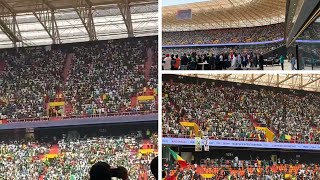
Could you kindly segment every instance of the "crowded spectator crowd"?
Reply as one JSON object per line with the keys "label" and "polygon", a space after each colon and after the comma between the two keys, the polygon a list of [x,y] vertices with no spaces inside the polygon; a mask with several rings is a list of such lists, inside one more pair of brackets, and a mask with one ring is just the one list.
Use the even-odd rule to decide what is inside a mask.
{"label": "crowded spectator crowd", "polygon": [[[55,179],[68,180],[89,180],[89,170],[93,164],[100,161],[107,162],[110,166],[115,168],[119,166],[125,167],[128,171],[129,179],[136,180],[145,180],[146,175],[149,179],[153,179],[150,169],[150,162],[155,157],[155,153],[141,154],[140,155],[139,150],[142,146],[142,140],[136,133],[128,136],[112,137],[97,137],[78,139],[61,139],[56,146],[59,146],[59,151],[56,157],[48,158],[42,158],[46,154],[50,152],[50,148],[55,145],[49,143],[27,142],[18,142],[16,141],[8,143],[2,142],[0,145],[1,154],[0,161],[0,179],[15,180],[19,179],[20,180],[51,180]],[[151,143],[157,143],[151,141],[154,138],[150,138]]]}
{"label": "crowded spectator crowd", "polygon": [[277,160],[277,162],[268,161],[264,160],[256,160],[252,161],[248,160],[239,160],[237,156],[235,159],[231,160],[218,159],[214,159],[204,160],[206,164],[193,164],[184,169],[178,166],[171,168],[167,168],[167,173],[180,179],[204,180],[205,178],[199,173],[208,174],[213,174],[213,178],[208,178],[206,179],[215,180],[225,179],[236,180],[256,180],[258,179],[269,180],[278,179],[276,180],[285,179],[290,179],[295,180],[299,179],[312,180],[320,178],[320,173],[319,164],[315,164],[299,163],[298,160],[290,160],[289,162]]}
{"label": "crowded spectator crowd", "polygon": [[5,55],[4,59],[6,59],[6,71],[0,74],[0,79],[1,83],[0,90],[0,119],[4,118],[16,119],[36,117],[43,117],[45,112],[44,106],[45,100],[44,96],[48,96],[50,97],[55,96],[56,92],[62,85],[62,81],[61,74],[63,70],[63,66],[65,55],[61,50],[57,50],[47,51],[43,48],[35,48],[33,49],[22,49],[18,52],[14,53],[9,53]]}
{"label": "crowded spectator crowd", "polygon": [[[80,111],[92,112],[95,108],[95,110],[103,109],[107,112],[129,111],[134,110],[131,106],[131,97],[141,91],[146,87],[152,89],[157,88],[157,71],[156,54],[151,57],[155,61],[152,66],[150,72],[152,74],[150,79],[145,78],[144,64],[147,57],[146,48],[148,43],[152,43],[154,47],[157,41],[152,42],[129,41],[115,42],[109,41],[108,43],[99,45],[95,47],[89,45],[85,46],[79,46],[75,48],[75,53],[73,69],[71,71],[71,75],[68,79],[67,84],[67,89],[66,93],[67,101],[70,100],[75,106],[75,114],[84,114]],[[154,105],[141,110],[153,110],[157,108]],[[99,114],[98,110],[92,114]]]}
{"label": "crowded spectator crowd", "polygon": [[313,23],[309,26],[307,28],[298,38],[300,40],[320,40],[320,24],[319,22],[315,22]]}
{"label": "crowded spectator crowd", "polygon": [[[196,122],[204,134],[206,134],[212,139],[247,140],[304,143],[315,143],[320,141],[319,127],[320,115],[319,108],[320,100],[320,96],[310,93],[303,94],[289,93],[284,93],[274,90],[255,90],[247,88],[239,88],[232,86],[219,86],[212,84],[187,84],[168,82],[163,82],[163,135],[168,136],[179,137],[194,136],[195,134],[192,130],[181,126],[179,122],[183,121]],[[269,128],[275,135],[275,139],[267,139],[265,131],[257,130],[255,125]]]}
{"label": "crowded spectator crowd", "polygon": [[[143,38],[101,41],[86,43],[79,43],[57,46],[52,48],[42,47],[23,48],[16,50],[5,50],[1,52],[1,65],[0,69],[4,69],[0,73],[0,119],[8,119],[39,118],[48,116],[47,102],[56,101],[57,97],[68,105],[69,110],[68,115],[100,114],[139,111],[151,111],[156,110],[155,102],[139,104],[134,107],[131,106],[131,97],[135,97],[143,94],[146,89],[153,92],[157,87],[157,37],[145,37]],[[59,111],[59,115],[64,114]]]}
{"label": "crowded spectator crowd", "polygon": [[284,24],[276,24],[264,26],[256,27],[241,28],[225,29],[203,30],[190,31],[172,32],[163,32],[163,45],[178,45],[201,44],[215,44],[234,43],[257,42],[278,40],[284,37]]}

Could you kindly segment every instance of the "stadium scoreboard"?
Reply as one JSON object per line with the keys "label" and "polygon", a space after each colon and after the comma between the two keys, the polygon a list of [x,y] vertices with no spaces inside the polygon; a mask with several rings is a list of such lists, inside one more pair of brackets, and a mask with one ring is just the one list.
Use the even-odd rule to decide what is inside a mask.
{"label": "stadium scoreboard", "polygon": [[176,14],[176,19],[179,20],[191,20],[192,18],[192,11],[191,9],[187,9],[185,10],[178,10]]}

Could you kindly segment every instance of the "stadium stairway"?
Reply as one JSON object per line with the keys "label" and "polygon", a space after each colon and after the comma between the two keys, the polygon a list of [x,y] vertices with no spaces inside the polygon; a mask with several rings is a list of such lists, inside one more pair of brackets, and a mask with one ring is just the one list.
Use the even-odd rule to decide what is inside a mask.
{"label": "stadium stairway", "polygon": [[[64,66],[62,75],[63,79],[63,86],[65,86],[67,80],[71,72],[73,61],[72,63],[73,59],[73,58],[75,54],[73,53],[69,53],[71,54],[68,54],[65,61],[65,65]],[[65,107],[65,114],[67,115],[71,113],[73,111],[73,107],[70,103],[66,103],[64,109]]]}
{"label": "stadium stairway", "polygon": [[55,144],[51,146],[49,154],[58,154],[59,152],[59,146],[56,144]]}
{"label": "stadium stairway", "polygon": [[72,67],[72,60],[75,54],[73,53],[69,53],[71,54],[68,54],[66,58],[64,67],[62,76],[64,81],[63,84],[65,84],[67,80],[67,79],[70,74]]}
{"label": "stadium stairway", "polygon": [[145,70],[144,75],[146,80],[149,80],[151,76],[151,68],[153,63],[153,59],[154,53],[152,49],[150,48],[148,48],[147,51],[147,56],[144,67],[144,72]]}
{"label": "stadium stairway", "polygon": [[4,72],[6,68],[6,64],[5,61],[1,60],[0,63],[0,73]]}

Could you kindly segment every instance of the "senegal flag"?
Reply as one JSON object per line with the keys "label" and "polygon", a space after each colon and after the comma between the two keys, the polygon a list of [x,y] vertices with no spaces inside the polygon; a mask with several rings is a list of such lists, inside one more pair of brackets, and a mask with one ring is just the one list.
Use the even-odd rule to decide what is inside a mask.
{"label": "senegal flag", "polygon": [[186,161],[175,152],[173,150],[169,149],[170,153],[176,161],[178,161],[179,164],[181,168],[187,168],[187,164]]}

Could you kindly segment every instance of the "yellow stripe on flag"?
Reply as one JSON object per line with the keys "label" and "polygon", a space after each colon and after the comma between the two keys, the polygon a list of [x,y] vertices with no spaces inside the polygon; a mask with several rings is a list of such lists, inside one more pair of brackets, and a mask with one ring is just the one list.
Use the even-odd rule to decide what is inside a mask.
{"label": "yellow stripe on flag", "polygon": [[213,177],[215,175],[213,174],[201,174],[202,177],[206,179],[209,179]]}
{"label": "yellow stripe on flag", "polygon": [[46,154],[45,157],[49,159],[50,159],[54,158],[58,156],[57,154]]}
{"label": "yellow stripe on flag", "polygon": [[137,99],[139,101],[143,101],[154,100],[154,96],[138,96]]}
{"label": "yellow stripe on flag", "polygon": [[287,140],[291,140],[291,136],[289,135],[285,135],[285,139]]}
{"label": "yellow stripe on flag", "polygon": [[50,101],[49,106],[53,107],[52,106],[54,107],[59,106],[64,106],[65,102],[51,102]]}
{"label": "yellow stripe on flag", "polygon": [[181,125],[185,127],[194,127],[195,125],[195,123],[193,122],[180,122]]}
{"label": "yellow stripe on flag", "polygon": [[152,149],[141,149],[138,151],[142,154],[145,154],[152,153],[155,151]]}

